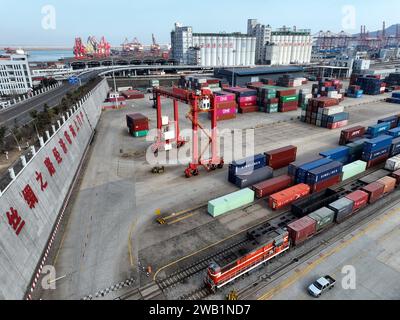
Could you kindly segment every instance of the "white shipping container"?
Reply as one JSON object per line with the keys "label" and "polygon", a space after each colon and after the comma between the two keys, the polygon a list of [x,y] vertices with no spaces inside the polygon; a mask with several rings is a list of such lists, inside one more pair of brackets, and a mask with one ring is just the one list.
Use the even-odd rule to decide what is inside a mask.
{"label": "white shipping container", "polygon": [[335,114],[344,112],[344,107],[342,106],[333,106],[335,107],[323,108],[323,114],[326,115],[333,115]]}
{"label": "white shipping container", "polygon": [[400,156],[396,156],[396,157],[391,158],[386,161],[385,168],[386,170],[395,171],[399,170],[400,168]]}

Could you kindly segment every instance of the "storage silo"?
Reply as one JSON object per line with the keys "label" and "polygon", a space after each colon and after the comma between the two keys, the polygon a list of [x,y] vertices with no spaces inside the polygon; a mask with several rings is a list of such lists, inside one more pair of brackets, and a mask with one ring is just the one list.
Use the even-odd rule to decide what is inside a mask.
{"label": "storage silo", "polygon": [[206,56],[205,39],[205,37],[203,36],[198,36],[198,41],[200,48],[200,64],[201,66],[205,66],[206,64],[206,59],[205,61]]}
{"label": "storage silo", "polygon": [[221,63],[225,64],[223,65],[228,65],[228,51],[229,49],[228,44],[229,40],[228,42],[229,37],[225,36],[223,37],[222,38],[222,44],[223,42],[222,50]]}
{"label": "storage silo", "polygon": [[215,36],[211,36],[211,66],[216,66],[217,64],[217,37]]}
{"label": "storage silo", "polygon": [[228,54],[227,65],[232,66],[234,61],[234,52],[236,49],[236,38],[231,36],[228,39]]}
{"label": "storage silo", "polygon": [[299,38],[301,37],[298,35],[294,35],[293,38],[291,54],[291,62],[298,63],[299,61],[299,53],[301,49],[299,45],[300,43]]}
{"label": "storage silo", "polygon": [[240,65],[241,59],[241,37],[237,36],[236,37],[236,51],[234,59],[234,65],[236,66]]}
{"label": "storage silo", "polygon": [[211,38],[210,36],[206,36],[205,39],[206,52],[205,57],[205,65],[207,66],[211,66]]}
{"label": "storage silo", "polygon": [[253,37],[251,40],[251,55],[250,59],[251,63],[249,64],[254,65],[255,65],[256,61],[256,45],[257,41],[256,38]]}
{"label": "storage silo", "polygon": [[217,39],[217,65],[220,66],[224,65],[223,62],[222,56],[223,56],[222,52],[223,42],[223,38],[220,36],[218,36]]}

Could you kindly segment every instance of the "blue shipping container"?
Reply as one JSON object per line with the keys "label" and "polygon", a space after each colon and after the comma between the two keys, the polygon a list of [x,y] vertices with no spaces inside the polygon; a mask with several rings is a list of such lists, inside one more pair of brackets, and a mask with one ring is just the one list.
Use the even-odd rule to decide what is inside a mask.
{"label": "blue shipping container", "polygon": [[400,127],[399,127],[392,129],[387,132],[387,135],[389,135],[395,138],[400,137]]}
{"label": "blue shipping container", "polygon": [[364,147],[363,152],[366,153],[370,153],[375,151],[380,150],[392,144],[393,138],[392,136],[384,135],[383,135],[376,138],[372,139],[369,140],[364,143]]}
{"label": "blue shipping container", "polygon": [[350,152],[350,148],[346,146],[344,146],[337,148],[328,150],[320,153],[320,155],[326,158],[331,158],[329,159],[335,160],[339,159],[346,158],[349,156]]}
{"label": "blue shipping container", "polygon": [[311,170],[307,173],[307,176],[306,183],[310,185],[313,185],[322,181],[324,181],[332,177],[342,174],[343,170],[343,164],[339,162],[335,161],[332,162],[332,163],[325,165],[315,169]]}
{"label": "blue shipping container", "polygon": [[367,153],[363,153],[362,156],[362,160],[366,162],[373,160],[384,155],[385,154],[390,152],[391,147],[389,146],[380,150]]}
{"label": "blue shipping container", "polygon": [[392,157],[400,154],[400,138],[397,138],[392,141],[391,150],[390,149],[391,155]]}
{"label": "blue shipping container", "polygon": [[251,157],[248,157],[244,159],[236,161],[233,161],[229,166],[229,173],[235,175],[243,174],[244,173],[248,173],[249,171],[253,171],[266,166],[266,156],[263,154],[258,154]]}
{"label": "blue shipping container", "polygon": [[322,158],[322,159],[306,164],[298,168],[296,176],[296,183],[305,183],[306,181],[308,171],[309,171],[333,162],[334,161],[328,158]]}
{"label": "blue shipping container", "polygon": [[372,126],[368,127],[367,134],[370,135],[371,138],[375,138],[380,135],[385,133],[389,130],[391,129],[391,124],[387,122],[385,122]]}
{"label": "blue shipping container", "polygon": [[288,174],[293,177],[296,177],[299,167],[303,166],[309,163],[314,162],[323,158],[320,156],[316,156],[318,157],[314,157],[303,160],[299,160],[289,164],[288,169]]}
{"label": "blue shipping container", "polygon": [[392,95],[393,98],[400,98],[400,92],[393,92]]}
{"label": "blue shipping container", "polygon": [[328,117],[328,123],[334,123],[346,120],[349,120],[349,113],[341,112],[343,113],[339,113],[329,116]]}
{"label": "blue shipping container", "polygon": [[390,123],[391,127],[392,128],[393,128],[397,127],[398,123],[398,117],[396,116],[392,116],[390,117],[378,120],[378,124],[385,123]]}

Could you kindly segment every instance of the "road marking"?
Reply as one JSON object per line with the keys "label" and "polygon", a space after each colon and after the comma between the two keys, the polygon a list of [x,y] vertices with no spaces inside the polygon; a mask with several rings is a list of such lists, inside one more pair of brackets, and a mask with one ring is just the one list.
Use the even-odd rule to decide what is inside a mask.
{"label": "road marking", "polygon": [[355,235],[352,235],[351,238],[341,242],[341,244],[332,249],[328,252],[322,255],[306,267],[302,269],[296,270],[294,274],[287,278],[272,289],[261,296],[256,300],[268,300],[270,299],[281,291],[288,288],[292,285],[302,277],[303,277],[319,265],[328,258],[346,247],[366,234],[371,230],[379,226],[389,219],[392,216],[400,211],[400,208],[388,214],[385,214],[385,216],[375,220],[373,223],[371,223],[360,232]]}
{"label": "road marking", "polygon": [[133,254],[132,251],[132,240],[131,242],[133,230],[135,226],[135,224],[137,223],[133,222],[130,228],[128,240],[128,247],[130,262],[132,268],[134,268]]}

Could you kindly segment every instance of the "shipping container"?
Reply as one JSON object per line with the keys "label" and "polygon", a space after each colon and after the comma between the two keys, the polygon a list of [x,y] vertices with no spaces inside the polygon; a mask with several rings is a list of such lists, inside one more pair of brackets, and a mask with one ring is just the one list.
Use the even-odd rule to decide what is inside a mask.
{"label": "shipping container", "polygon": [[379,164],[384,163],[389,157],[390,153],[386,153],[388,154],[382,155],[382,156],[375,159],[367,162],[367,169],[371,168],[378,165]]}
{"label": "shipping container", "polygon": [[387,170],[392,171],[396,171],[400,169],[400,156],[396,156],[391,158],[390,158],[386,161],[385,168]]}
{"label": "shipping container", "polygon": [[316,230],[317,232],[325,228],[333,223],[335,218],[335,213],[336,212],[331,209],[324,207],[308,215],[308,217],[309,217],[316,221]]}
{"label": "shipping container", "polygon": [[338,175],[330,177],[329,179],[324,180],[312,185],[310,185],[311,189],[311,192],[314,193],[322,191],[333,186],[334,186],[342,181],[342,174],[338,174]]}
{"label": "shipping container", "polygon": [[382,135],[376,138],[370,139],[364,142],[364,148],[363,153],[368,153],[383,149],[384,148],[391,145],[393,140],[393,136],[384,135]]}
{"label": "shipping container", "polygon": [[389,123],[390,125],[390,129],[396,128],[398,125],[398,116],[392,116],[390,117],[378,120],[378,124],[385,123]]}
{"label": "shipping container", "polygon": [[326,158],[322,158],[320,159],[303,165],[298,168],[297,171],[296,175],[295,180],[297,183],[305,183],[307,178],[307,174],[309,171],[322,166],[333,162],[333,160]]}
{"label": "shipping container", "polygon": [[390,154],[390,150],[391,146],[389,146],[382,148],[382,149],[371,152],[365,153],[364,151],[362,154],[362,160],[367,162],[378,158],[386,154]]}
{"label": "shipping container", "polygon": [[344,181],[360,174],[366,171],[367,163],[363,161],[356,161],[354,162],[344,166],[343,169],[343,174],[342,181]]}
{"label": "shipping container", "polygon": [[288,206],[292,204],[293,202],[306,196],[310,193],[310,188],[308,185],[304,184],[299,184],[297,185],[281,191],[270,196],[269,201],[269,205],[273,210],[277,210]]}
{"label": "shipping container", "polygon": [[265,180],[269,179],[273,177],[273,169],[269,167],[262,167],[246,174],[240,175],[236,175],[234,184],[239,188],[243,189],[251,186]]}
{"label": "shipping container", "polygon": [[368,201],[369,204],[372,204],[379,200],[383,195],[384,194],[385,186],[384,184],[377,182],[373,182],[362,188],[361,189],[361,190],[366,192],[369,196]]}
{"label": "shipping container", "polygon": [[301,218],[337,200],[339,196],[337,192],[331,189],[326,189],[326,190],[309,195],[301,199],[294,202],[291,207],[291,211],[297,218]]}
{"label": "shipping container", "polygon": [[297,176],[297,172],[299,168],[307,164],[312,163],[323,158],[322,156],[313,156],[300,160],[298,160],[288,165],[288,174],[293,177],[295,177]]}
{"label": "shipping container", "polygon": [[348,143],[351,140],[358,137],[362,137],[365,133],[366,132],[366,128],[362,126],[355,126],[357,127],[350,128],[342,131],[341,134],[340,141],[340,145],[344,145]]}
{"label": "shipping container", "polygon": [[342,198],[328,205],[327,207],[335,212],[335,221],[339,223],[343,221],[349,217],[352,214],[353,210],[354,202],[351,200],[346,198]]}
{"label": "shipping container", "polygon": [[307,216],[300,219],[289,224],[287,227],[291,241],[292,244],[296,246],[302,243],[312,237],[316,232],[316,222],[317,221]]}
{"label": "shipping container", "polygon": [[379,135],[386,134],[387,131],[391,129],[391,124],[387,122],[383,122],[385,123],[380,123],[376,125],[368,127],[367,133],[370,137],[371,138],[375,138],[379,136]]}
{"label": "shipping container", "polygon": [[392,173],[386,170],[382,169],[380,170],[378,170],[370,174],[359,179],[359,181],[366,184],[370,184],[386,176],[388,176]]}
{"label": "shipping container", "polygon": [[288,187],[292,186],[292,177],[291,177],[287,175],[283,175],[278,177],[267,180],[254,185],[252,188],[255,192],[257,198],[261,198],[266,197],[270,195],[288,188]]}
{"label": "shipping container", "polygon": [[326,158],[332,159],[333,160],[337,160],[341,159],[346,158],[349,156],[350,152],[349,148],[347,146],[343,146],[341,147],[340,147],[328,150],[320,153],[320,155]]}
{"label": "shipping container", "polygon": [[296,160],[297,148],[298,147],[292,146],[288,146],[286,147],[270,151],[265,153],[267,162],[267,165],[271,167],[276,170],[287,166]]}
{"label": "shipping container", "polygon": [[324,181],[331,178],[332,177],[342,174],[343,169],[343,165],[342,163],[337,161],[334,161],[330,163],[314,169],[309,171],[308,172],[306,178],[306,183],[310,185],[313,185],[322,181]]}
{"label": "shipping container", "polygon": [[266,159],[265,155],[261,154],[256,155],[232,162],[229,166],[229,173],[234,175],[238,175],[247,173],[252,171],[266,166]]}
{"label": "shipping container", "polygon": [[208,212],[211,216],[216,217],[254,202],[255,196],[254,191],[247,188],[227,195],[213,200],[208,203]]}
{"label": "shipping container", "polygon": [[369,194],[367,192],[360,190],[358,190],[346,196],[346,198],[354,202],[352,213],[353,211],[353,213],[365,207],[368,203],[369,198]]}
{"label": "shipping container", "polygon": [[391,192],[395,189],[396,185],[396,179],[392,177],[388,176],[386,177],[384,177],[376,181],[377,182],[382,184],[385,186],[384,189],[384,194],[387,194]]}
{"label": "shipping container", "polygon": [[400,170],[396,170],[398,171],[393,172],[391,176],[396,179],[396,184],[399,185],[400,183]]}
{"label": "shipping container", "polygon": [[390,156],[395,156],[400,154],[400,137],[396,138],[394,138],[391,145],[390,150]]}

